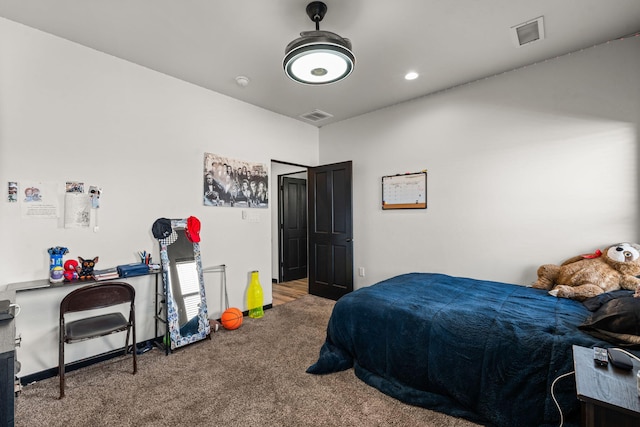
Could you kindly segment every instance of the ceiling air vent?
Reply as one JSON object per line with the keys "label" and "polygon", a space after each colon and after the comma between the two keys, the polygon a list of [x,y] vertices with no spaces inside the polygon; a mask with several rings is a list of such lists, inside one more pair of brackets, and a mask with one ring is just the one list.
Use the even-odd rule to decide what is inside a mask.
{"label": "ceiling air vent", "polygon": [[512,27],[511,28],[512,38],[516,46],[519,47],[533,43],[538,41],[544,39],[544,32],[543,17],[540,17]]}
{"label": "ceiling air vent", "polygon": [[312,122],[318,122],[332,117],[334,116],[330,114],[325,112],[318,109],[317,109],[307,113],[298,116],[305,120]]}

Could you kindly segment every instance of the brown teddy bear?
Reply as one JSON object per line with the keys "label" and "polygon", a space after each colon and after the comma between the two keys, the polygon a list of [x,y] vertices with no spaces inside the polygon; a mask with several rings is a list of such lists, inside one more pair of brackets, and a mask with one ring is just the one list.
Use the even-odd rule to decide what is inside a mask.
{"label": "brown teddy bear", "polygon": [[548,264],[540,266],[537,272],[539,278],[532,286],[539,289],[549,290],[550,295],[582,301],[602,293],[620,289],[635,290],[635,297],[640,297],[640,278],[634,277],[640,274],[640,245],[633,243],[620,243],[607,248],[602,254],[599,250],[594,254],[576,256],[566,261],[560,266]]}

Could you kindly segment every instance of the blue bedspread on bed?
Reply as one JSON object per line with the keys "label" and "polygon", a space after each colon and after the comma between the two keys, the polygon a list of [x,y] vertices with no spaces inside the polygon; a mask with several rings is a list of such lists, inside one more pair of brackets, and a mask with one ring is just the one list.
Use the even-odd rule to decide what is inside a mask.
{"label": "blue bedspread on bed", "polygon": [[[399,400],[481,423],[499,426],[528,426],[559,425],[560,416],[550,394],[551,383],[560,375],[573,370],[572,344],[588,347],[610,345],[577,329],[590,312],[579,302],[550,296],[545,291],[516,285],[449,276],[440,274],[412,273],[393,278],[345,295],[336,303],[327,328],[327,338],[318,360],[306,372],[324,374],[354,368],[357,376],[368,384]],[[554,391],[565,416],[565,425],[575,425],[579,419],[579,403],[576,397],[574,376],[569,376],[558,381]]]}

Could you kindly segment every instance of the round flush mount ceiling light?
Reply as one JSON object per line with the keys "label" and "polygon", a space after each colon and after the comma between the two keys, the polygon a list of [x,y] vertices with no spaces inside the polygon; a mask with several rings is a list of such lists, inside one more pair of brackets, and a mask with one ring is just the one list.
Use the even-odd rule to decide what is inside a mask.
{"label": "round flush mount ceiling light", "polygon": [[307,14],[316,25],[316,31],[301,32],[299,38],[289,43],[285,50],[285,56],[283,60],[283,67],[287,76],[298,83],[313,85],[320,85],[333,83],[342,80],[351,74],[355,65],[355,58],[350,40],[328,31],[320,31],[319,23],[327,12],[327,6],[322,2],[316,1],[308,4],[306,10]]}

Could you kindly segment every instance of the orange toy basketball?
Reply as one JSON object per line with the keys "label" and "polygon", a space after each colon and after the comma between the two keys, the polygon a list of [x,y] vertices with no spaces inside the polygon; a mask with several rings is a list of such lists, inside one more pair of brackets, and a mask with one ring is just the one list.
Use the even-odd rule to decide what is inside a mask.
{"label": "orange toy basketball", "polygon": [[234,330],[240,327],[242,323],[243,319],[243,315],[241,311],[237,308],[229,308],[224,311],[221,317],[221,323],[224,328],[228,330]]}

